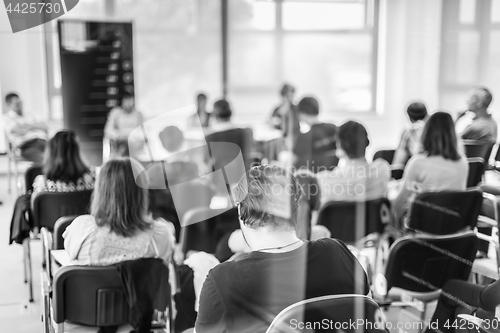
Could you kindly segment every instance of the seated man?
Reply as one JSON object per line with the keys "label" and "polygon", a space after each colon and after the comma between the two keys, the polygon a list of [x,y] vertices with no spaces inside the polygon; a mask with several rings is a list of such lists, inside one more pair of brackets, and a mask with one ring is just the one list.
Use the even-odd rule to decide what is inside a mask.
{"label": "seated man", "polygon": [[338,151],[341,156],[341,160],[338,167],[331,172],[325,171],[318,173],[317,176],[320,187],[322,204],[331,201],[364,201],[378,199],[387,195],[387,187],[391,174],[389,165],[385,160],[379,159],[372,163],[368,163],[365,157],[366,149],[369,144],[367,132],[363,125],[354,121],[348,121],[339,128],[338,135]]}
{"label": "seated man", "polygon": [[[226,142],[235,144],[240,148],[247,170],[250,162],[249,155],[253,147],[253,133],[251,129],[247,128],[239,128],[233,124],[231,120],[232,116],[232,111],[229,103],[224,100],[220,100],[216,102],[215,101],[212,116],[216,119],[212,124],[210,131],[206,136],[206,143],[217,142]],[[234,156],[229,152],[220,152],[211,147],[212,158],[215,169],[217,169],[225,166],[233,160]]]}
{"label": "seated man", "polygon": [[295,231],[298,222],[296,218],[297,206],[300,199],[300,190],[296,179],[283,169],[275,166],[262,165],[253,168],[240,181],[234,189],[233,194],[237,204],[241,230],[252,252],[242,255],[236,260],[223,263],[217,266],[209,272],[201,292],[199,309],[195,328],[196,332],[253,332],[264,332],[277,314],[288,306],[299,301],[320,296],[342,294],[357,294],[366,295],[370,292],[367,279],[362,267],[343,243],[334,239],[326,238],[315,241],[304,241],[297,238]]}
{"label": "seated man", "polygon": [[284,84],[280,91],[281,100],[281,104],[279,105],[273,110],[271,118],[271,122],[274,127],[281,130],[285,133],[288,126],[290,126],[286,122],[288,121],[287,114],[296,107],[293,102],[294,96],[295,88],[289,84]]}
{"label": "seated man", "polygon": [[[320,122],[318,118],[319,112],[319,103],[314,97],[304,97],[297,106],[299,118],[301,122],[301,131],[306,133],[298,133],[295,142],[293,151],[297,159],[295,163],[296,168],[304,167],[314,172],[325,170],[329,170],[336,166],[338,162],[335,152],[336,148],[336,135],[337,127],[332,124]],[[303,131],[303,127],[308,127],[309,130]]]}
{"label": "seated man", "polygon": [[41,165],[43,162],[45,148],[47,144],[47,134],[48,130],[47,125],[43,122],[39,121],[23,116],[23,105],[21,100],[17,94],[13,93],[6,94],[5,100],[7,107],[7,111],[4,116],[5,131],[7,138],[14,148],[20,149],[21,155],[24,159],[34,162]]}
{"label": "seated man", "polygon": [[492,95],[488,89],[484,87],[478,87],[471,90],[467,103],[468,110],[460,114],[456,123],[456,129],[461,138],[465,140],[480,140],[495,143],[497,140],[497,125],[488,111],[488,107],[492,101]]}
{"label": "seated man", "polygon": [[419,102],[415,102],[408,105],[407,112],[411,123],[411,127],[405,130],[402,135],[400,142],[396,150],[392,164],[393,166],[403,167],[412,156],[418,154],[420,151],[420,137],[424,127],[428,114],[425,104]]}

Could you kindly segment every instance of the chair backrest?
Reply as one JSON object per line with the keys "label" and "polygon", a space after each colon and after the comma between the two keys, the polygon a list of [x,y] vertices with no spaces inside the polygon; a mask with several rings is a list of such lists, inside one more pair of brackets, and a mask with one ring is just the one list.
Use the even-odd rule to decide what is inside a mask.
{"label": "chair backrest", "polygon": [[485,160],[479,157],[474,157],[476,158],[468,158],[469,170],[467,181],[467,188],[474,187],[478,185],[481,181],[486,169],[486,165]]}
{"label": "chair backrest", "polygon": [[[365,295],[329,295],[305,300],[294,304],[281,311],[275,318],[265,333],[310,332],[386,332],[386,328],[380,308],[374,300],[366,296]],[[314,324],[313,328],[300,328],[298,326],[307,323]],[[349,323],[356,322],[363,318],[363,325],[349,325]],[[327,323],[326,327],[321,325],[323,323]]]}
{"label": "chair backrest", "polygon": [[24,175],[25,186],[26,188],[26,192],[32,191],[33,189],[33,183],[36,176],[41,175],[43,172],[43,167],[39,165],[31,165],[26,171]]}
{"label": "chair backrest", "polygon": [[337,202],[333,201],[325,204],[320,208],[317,225],[323,225],[330,230],[332,238],[339,239],[347,243],[352,243],[371,233],[375,232],[382,233],[386,224],[390,222],[390,202],[385,198],[382,198],[364,202]]}
{"label": "chair backrest", "polygon": [[58,250],[64,249],[64,240],[63,235],[66,229],[73,221],[77,216],[75,215],[71,215],[73,216],[66,216],[59,218],[56,222],[54,226],[53,237],[53,248],[51,249]]}
{"label": "chair backrest", "polygon": [[[144,273],[143,279],[150,279],[152,273],[156,274],[158,281],[162,283],[168,281],[168,270],[161,259],[144,258],[108,266],[64,266],[57,271],[54,277],[52,289],[53,318],[56,323],[61,323],[68,321],[91,326],[111,326],[127,324],[128,320],[129,305],[124,286],[124,279],[120,273],[120,269],[124,268],[124,265],[130,268],[151,270]],[[162,286],[155,297],[161,304],[169,304],[170,286]],[[144,282],[139,281],[133,282],[136,287]],[[133,272],[134,280],[139,275]],[[151,298],[148,302],[155,302]]]}
{"label": "chair backrest", "polygon": [[[252,129],[248,128],[234,128],[225,131],[217,132],[212,133],[206,136],[206,143],[215,142],[227,142],[235,144],[240,148],[242,156],[245,162],[245,166],[248,171],[251,161],[252,163],[250,154],[252,150],[253,142],[253,133]],[[212,154],[212,158],[216,160],[214,161],[217,169],[223,167],[230,163],[234,158],[232,153],[229,152],[227,155],[220,153]]]}
{"label": "chair backrest", "polygon": [[299,169],[294,175],[302,189],[302,195],[299,204],[297,216],[297,227],[296,231],[299,238],[304,239],[310,239],[311,231],[311,218],[312,210],[318,209],[320,204],[320,194],[318,181],[314,173],[307,169]]}
{"label": "chair backrest", "polygon": [[380,150],[376,152],[373,157],[373,161],[380,158],[385,160],[390,164],[392,164],[393,158],[394,158],[395,150]]}
{"label": "chair backrest", "polygon": [[385,277],[387,281],[387,292],[393,287],[396,287],[415,292],[430,292],[442,288],[447,281],[453,279],[467,280],[475,257],[478,245],[478,238],[471,230],[465,233],[446,236],[412,236],[400,238],[391,246],[387,263]]}
{"label": "chair backrest", "polygon": [[453,191],[431,192],[422,193],[417,196],[412,204],[408,227],[411,229],[438,235],[442,235],[451,234],[467,228],[473,229],[476,225],[482,202],[482,192],[479,190],[469,190],[467,191]]}
{"label": "chair backrest", "polygon": [[465,154],[467,158],[481,158],[486,161],[488,161],[492,151],[494,143],[490,142],[480,141],[468,140],[464,140],[464,146]]}
{"label": "chair backrest", "polygon": [[95,326],[103,326],[122,325],[127,323],[128,315],[128,306],[122,284],[120,274],[115,266],[65,266],[57,270],[53,282],[53,312],[55,323],[61,323],[68,320],[80,324]]}
{"label": "chair backrest", "polygon": [[[185,255],[189,250],[198,251],[203,251],[209,253],[215,253],[218,243],[223,236],[239,228],[240,227],[238,217],[237,209],[233,208],[228,210],[221,209],[197,208],[187,212],[183,220],[180,239],[182,250]],[[201,221],[195,223],[192,221]]]}
{"label": "chair backrest", "polygon": [[39,192],[32,196],[31,203],[32,216],[34,221],[33,226],[36,227],[45,227],[52,230],[57,219],[63,216],[80,215],[88,213],[90,203],[92,194],[92,190],[82,190],[84,191],[66,192]]}

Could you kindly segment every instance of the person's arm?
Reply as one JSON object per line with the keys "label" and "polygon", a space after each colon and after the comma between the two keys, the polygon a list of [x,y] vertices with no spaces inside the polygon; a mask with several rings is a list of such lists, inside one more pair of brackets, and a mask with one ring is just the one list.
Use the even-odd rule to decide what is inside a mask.
{"label": "person's arm", "polygon": [[227,312],[225,306],[218,290],[218,287],[210,271],[204,283],[201,291],[199,309],[195,325],[195,331],[199,333],[222,333],[227,332]]}
{"label": "person's arm", "polygon": [[115,108],[110,111],[110,112],[107,119],[104,130],[105,137],[112,140],[118,138],[119,136],[119,132],[117,128],[116,127],[116,122],[118,115],[118,110]]}
{"label": "person's arm", "polygon": [[[153,222],[154,224],[154,228],[153,241],[154,241],[158,251],[158,257],[168,263],[171,259],[174,248],[175,242],[175,228],[172,223],[160,218]],[[154,249],[151,250],[155,251]]]}
{"label": "person's arm", "polygon": [[392,202],[392,207],[396,217],[398,220],[403,216],[409,205],[408,201],[411,195],[416,192],[420,191],[420,183],[418,182],[419,166],[418,160],[412,158],[408,163],[406,167],[405,172],[403,178],[403,183],[396,197]]}
{"label": "person's arm", "polygon": [[392,163],[393,166],[402,167],[404,167],[405,162],[408,160],[409,156],[408,152],[409,150],[409,138],[408,131],[404,131],[401,137],[400,142],[396,150],[395,151],[394,157]]}

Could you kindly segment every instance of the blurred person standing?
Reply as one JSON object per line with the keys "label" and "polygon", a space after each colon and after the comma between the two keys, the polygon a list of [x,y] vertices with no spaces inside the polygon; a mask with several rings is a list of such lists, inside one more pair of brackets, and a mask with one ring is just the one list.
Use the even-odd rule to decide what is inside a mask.
{"label": "blurred person standing", "polygon": [[119,107],[115,107],[110,111],[104,130],[104,136],[110,141],[111,158],[117,157],[130,156],[129,143],[133,144],[133,151],[139,150],[143,143],[142,139],[130,140],[129,137],[133,130],[143,124],[144,120],[142,113],[136,110],[134,96],[126,91],[122,97],[121,103]]}

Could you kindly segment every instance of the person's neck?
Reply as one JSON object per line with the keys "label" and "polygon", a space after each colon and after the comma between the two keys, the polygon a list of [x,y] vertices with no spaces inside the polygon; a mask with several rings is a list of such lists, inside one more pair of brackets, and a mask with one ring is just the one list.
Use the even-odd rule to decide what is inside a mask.
{"label": "person's neck", "polygon": [[486,117],[489,116],[489,113],[488,113],[486,108],[480,108],[478,109],[473,111],[475,114],[476,118]]}
{"label": "person's neck", "polygon": [[358,157],[354,158],[351,158],[346,155],[345,158],[346,162],[349,163],[355,163],[366,162],[366,160],[365,156]]}
{"label": "person's neck", "polygon": [[[267,252],[287,252],[300,247],[301,243],[295,232],[296,231],[270,231],[265,228],[260,228],[256,230],[249,228],[244,228],[247,230],[244,230],[249,245],[252,251],[257,251],[267,249],[271,250],[264,250]],[[276,249],[274,248],[285,247],[282,249]]]}
{"label": "person's neck", "polygon": [[317,124],[321,123],[320,122],[318,117],[304,117],[303,120],[307,125],[311,126]]}

